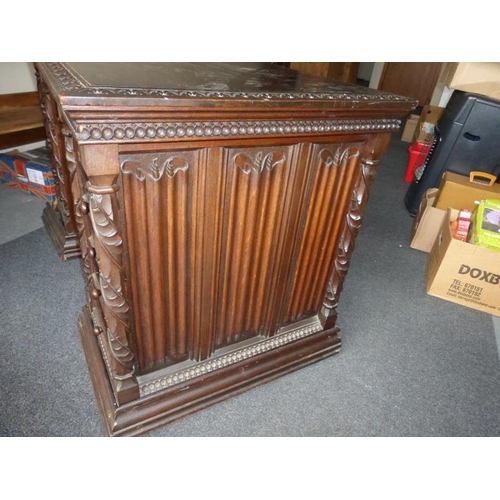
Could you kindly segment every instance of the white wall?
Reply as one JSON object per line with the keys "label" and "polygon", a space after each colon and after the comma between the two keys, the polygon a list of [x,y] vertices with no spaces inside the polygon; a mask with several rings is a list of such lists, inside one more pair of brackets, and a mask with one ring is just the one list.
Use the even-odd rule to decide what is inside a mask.
{"label": "white wall", "polygon": [[375,62],[373,68],[371,76],[370,81],[369,87],[373,89],[378,89],[378,87],[381,77],[385,62]]}
{"label": "white wall", "polygon": [[0,62],[0,94],[4,94],[13,93],[34,91],[37,90],[35,77],[33,68],[30,62]]}
{"label": "white wall", "polygon": [[454,90],[448,87],[442,83],[445,75],[448,69],[447,67],[448,63],[443,63],[440,74],[431,99],[430,105],[434,106],[445,107],[454,91]]}

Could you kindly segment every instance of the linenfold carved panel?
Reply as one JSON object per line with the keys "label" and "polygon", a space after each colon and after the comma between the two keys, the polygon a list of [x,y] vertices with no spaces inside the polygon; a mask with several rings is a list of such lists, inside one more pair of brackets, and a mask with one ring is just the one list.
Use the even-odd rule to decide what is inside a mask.
{"label": "linenfold carved panel", "polygon": [[[218,349],[255,336],[274,335],[282,322],[276,314],[282,309],[277,306],[284,298],[287,286],[286,275],[292,249],[283,244],[284,236],[295,229],[293,216],[303,196],[305,169],[297,168],[302,145],[267,148],[220,148],[208,155],[207,150],[182,150],[167,152],[122,154],[120,158],[130,270],[139,363],[143,372],[185,360],[206,359]],[[198,306],[202,301],[205,288],[214,304],[208,313]],[[220,199],[222,207],[217,214],[208,209],[213,198]],[[146,264],[153,256],[158,266],[151,268]],[[212,263],[199,257],[213,255]],[[212,192],[204,191],[209,183],[212,187]],[[169,171],[168,165],[179,167]]]}
{"label": "linenfold carved panel", "polygon": [[353,180],[360,161],[360,153],[363,143],[317,144],[313,146],[312,159],[313,170],[310,178],[311,188],[310,197],[304,217],[304,232],[301,238],[301,245],[298,252],[296,269],[291,288],[286,317],[288,322],[293,322],[303,318],[318,314],[322,305],[322,301],[329,276],[328,273],[331,266],[331,249],[338,240],[340,230],[338,212],[343,209],[346,198],[352,190]]}
{"label": "linenfold carved panel", "polygon": [[[197,306],[199,302],[195,294],[197,279],[201,271],[201,265],[195,261],[195,254],[201,255],[202,234],[197,227],[203,201],[203,179],[206,175],[204,150],[189,150],[185,151],[123,154],[120,158],[120,164],[125,212],[124,224],[129,253],[128,267],[131,278],[131,298],[134,304],[137,351],[140,368],[145,371],[191,358],[196,358],[199,349],[193,332],[200,321]],[[153,268],[147,264],[151,261],[158,263]]]}
{"label": "linenfold carved panel", "polygon": [[282,269],[284,249],[280,238],[289,228],[288,208],[294,197],[300,195],[300,190],[293,191],[296,178],[296,166],[293,162],[295,145],[276,148],[229,148],[225,150],[227,176],[226,181],[220,278],[221,284],[218,300],[218,316],[215,347],[221,347],[259,335],[268,336],[274,333],[277,326],[271,312],[276,310],[275,302],[281,299],[284,290],[280,288],[279,279]]}
{"label": "linenfold carved panel", "polygon": [[[123,154],[120,159],[131,279],[139,362],[142,372],[186,360],[202,360],[210,356],[218,349],[251,338],[272,336],[284,325],[320,313],[332,266],[331,247],[339,241],[342,227],[335,213],[343,208],[355,185],[363,142],[271,147],[221,148],[209,154],[207,150],[180,150],[165,152]],[[207,283],[210,274],[213,308],[207,324],[196,305],[202,301],[202,296],[195,293],[196,284]],[[207,207],[209,193],[205,189],[209,178],[215,195],[224,201],[218,215],[212,219]],[[221,249],[212,263],[200,261],[198,256],[208,255],[212,244]],[[283,245],[287,235],[295,235],[295,245]],[[151,269],[146,263],[153,255],[159,265]],[[193,229],[203,219],[205,232]],[[303,211],[302,219],[295,217],[300,206]],[[205,330],[204,336],[200,335],[201,324]],[[292,271],[294,279],[286,278]]]}

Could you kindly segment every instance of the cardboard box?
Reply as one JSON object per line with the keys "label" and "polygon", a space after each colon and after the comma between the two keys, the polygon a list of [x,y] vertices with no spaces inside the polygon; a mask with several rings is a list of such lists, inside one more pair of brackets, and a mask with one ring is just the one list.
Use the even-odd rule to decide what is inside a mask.
{"label": "cardboard box", "polygon": [[434,296],[474,309],[496,316],[500,316],[500,252],[498,252],[453,239],[450,227],[450,222],[456,220],[458,215],[458,210],[449,209],[433,247],[429,255],[427,265],[427,294]]}
{"label": "cardboard box", "polygon": [[420,115],[410,114],[406,122],[402,135],[401,140],[405,142],[413,142],[413,138],[415,134],[415,131],[419,121]]}
{"label": "cardboard box", "polygon": [[489,185],[479,181],[480,176],[488,176],[490,181],[495,179],[490,174],[486,174],[479,172],[471,172],[471,176],[465,176],[449,172],[445,172],[442,177],[437,197],[434,206],[439,209],[446,210],[449,208],[462,209],[466,209],[472,212],[474,211],[478,202],[484,199],[500,199],[500,184]]}
{"label": "cardboard box", "polygon": [[413,141],[431,145],[434,139],[435,127],[445,108],[443,107],[432,106],[428,105],[429,106],[424,106],[418,122]]}
{"label": "cardboard box", "polygon": [[471,63],[447,63],[441,75],[440,81],[450,88],[479,94],[496,99],[500,99],[500,63],[496,62],[475,62]]}
{"label": "cardboard box", "polygon": [[436,208],[433,205],[438,192],[438,188],[431,188],[424,193],[420,206],[412,226],[410,242],[410,247],[417,250],[429,253],[431,250],[438,234],[441,228],[447,212]]}
{"label": "cardboard box", "polygon": [[0,182],[5,183],[10,187],[19,189],[48,202],[53,202],[56,197],[56,183],[52,171],[48,149],[46,148],[39,148],[20,153],[15,151],[7,153],[0,153]]}

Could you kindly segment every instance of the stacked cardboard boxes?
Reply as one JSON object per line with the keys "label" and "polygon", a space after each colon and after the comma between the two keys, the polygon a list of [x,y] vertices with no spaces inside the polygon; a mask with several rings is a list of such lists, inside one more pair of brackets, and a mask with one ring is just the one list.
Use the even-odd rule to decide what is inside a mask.
{"label": "stacked cardboard boxes", "polygon": [[451,223],[456,221],[460,210],[466,209],[473,212],[480,201],[487,199],[500,200],[500,185],[490,182],[486,183],[478,180],[479,176],[473,172],[470,177],[463,176],[445,171],[439,188],[427,190],[423,198],[412,228],[410,247],[429,253],[427,265],[427,293],[434,296],[500,317],[500,252],[454,239],[451,230]]}
{"label": "stacked cardboard boxes", "polygon": [[478,202],[484,199],[500,199],[500,185],[491,181],[491,176],[487,175],[489,179],[487,183],[479,180],[485,178],[483,173],[471,172],[469,177],[460,175],[450,172],[444,172],[439,188],[433,188],[428,190],[423,197],[412,227],[410,243],[411,248],[426,252],[430,252],[443,222],[448,208],[453,208],[459,210],[464,209],[474,211]]}
{"label": "stacked cardboard boxes", "polygon": [[428,105],[423,107],[421,115],[410,114],[407,119],[401,140],[405,142],[417,142],[425,144],[431,144],[434,138],[435,127],[445,108],[441,107]]}

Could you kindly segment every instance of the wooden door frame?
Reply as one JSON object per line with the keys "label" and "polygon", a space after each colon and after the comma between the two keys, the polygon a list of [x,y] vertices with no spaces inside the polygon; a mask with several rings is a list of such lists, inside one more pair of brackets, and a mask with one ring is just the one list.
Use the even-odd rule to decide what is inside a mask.
{"label": "wooden door frame", "polygon": [[[439,67],[436,73],[428,94],[426,98],[424,103],[419,103],[419,106],[425,106],[430,104],[437,83],[443,67],[443,62],[441,62]],[[382,86],[387,73],[388,62],[384,62],[384,65],[381,74],[379,82],[376,89],[380,89]]]}

